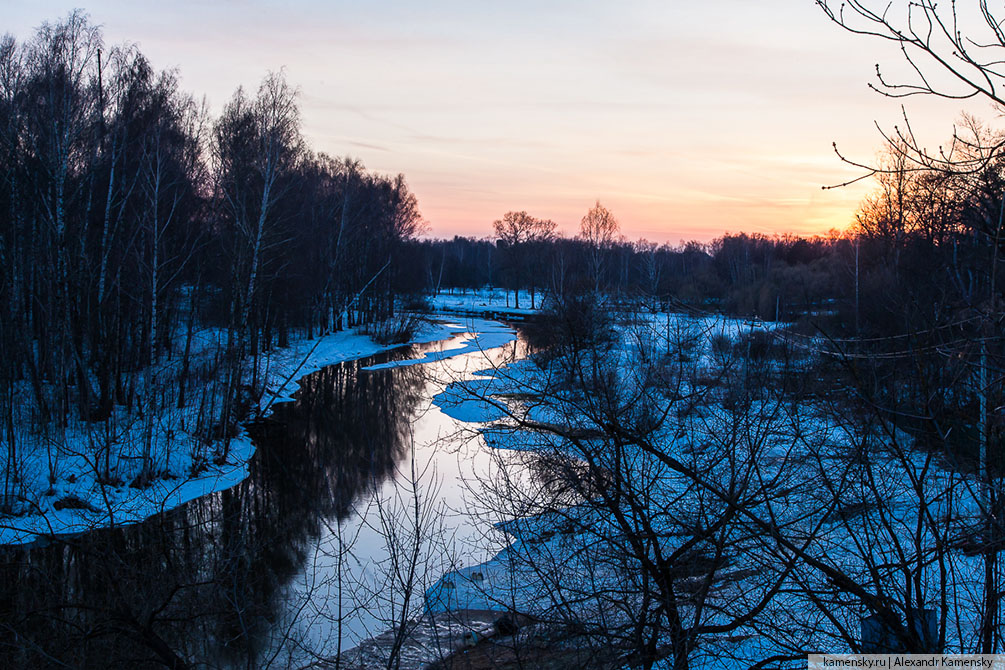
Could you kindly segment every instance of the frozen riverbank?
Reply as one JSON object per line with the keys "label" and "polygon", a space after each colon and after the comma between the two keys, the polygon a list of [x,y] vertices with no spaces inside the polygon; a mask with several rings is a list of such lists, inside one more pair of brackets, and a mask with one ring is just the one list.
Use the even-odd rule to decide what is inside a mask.
{"label": "frozen riverbank", "polygon": [[[244,427],[230,442],[227,458],[220,463],[206,457],[217,445],[207,444],[195,434],[197,402],[188,407],[139,418],[118,417],[112,432],[107,424],[75,423],[67,427],[61,436],[27,442],[33,449],[22,446],[19,476],[24,490],[15,514],[0,517],[0,545],[46,542],[52,536],[79,534],[93,529],[135,523],[199,497],[234,486],[248,475],[248,462],[256,450]],[[257,411],[266,412],[277,401],[289,400],[299,387],[299,378],[327,366],[372,355],[404,345],[381,345],[361,333],[340,332],[312,340],[294,341],[289,348],[272,351],[262,357],[259,370],[267,378]],[[409,344],[428,343],[456,338],[446,349],[433,353],[434,358],[447,358],[479,347],[496,346],[516,338],[513,331],[497,323],[478,319],[428,322]],[[144,486],[131,486],[128,472],[144,449],[149,459],[159,464],[160,474]],[[202,347],[209,350],[221,334],[205,332],[200,335]],[[125,445],[112,460],[108,457],[109,444]],[[51,465],[54,454],[58,456],[57,466]],[[469,337],[457,338],[461,333],[470,333]]]}
{"label": "frozen riverbank", "polygon": [[[487,496],[512,519],[497,525],[509,542],[489,560],[452,569],[424,594],[427,611],[438,614],[469,609],[516,612],[542,622],[574,622],[579,629],[591,631],[597,644],[631,655],[645,651],[634,636],[640,625],[653,627],[650,648],[657,657],[676,653],[674,624],[655,603],[680,602],[686,626],[702,633],[687,655],[691,666],[752,665],[784,650],[822,648],[846,654],[864,644],[858,632],[888,606],[897,614],[921,601],[928,612],[973,598],[972,584],[982,584],[980,480],[929,442],[917,427],[877,416],[839,383],[832,346],[819,347],[768,324],[712,317],[610,311],[570,334],[556,329],[554,337],[561,345],[541,356],[478,375],[473,382],[451,385],[436,401],[453,416],[476,424],[490,446],[535,455],[530,486],[507,473],[496,477]],[[980,621],[959,606],[950,606],[944,620],[940,649],[971,649]],[[867,594],[877,587],[893,594],[893,600],[863,605],[852,590]],[[899,575],[911,575],[914,592],[896,593]],[[830,619],[818,615],[819,603],[842,603]],[[661,556],[667,569],[654,568],[653,556]]]}

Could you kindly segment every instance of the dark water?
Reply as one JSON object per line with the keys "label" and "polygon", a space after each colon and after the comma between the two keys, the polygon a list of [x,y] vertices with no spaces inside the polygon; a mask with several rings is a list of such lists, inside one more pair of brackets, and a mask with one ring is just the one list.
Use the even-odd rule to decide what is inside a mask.
{"label": "dark water", "polygon": [[[465,510],[470,475],[494,458],[478,437],[431,406],[429,399],[447,383],[488,365],[484,353],[428,364],[361,372],[363,366],[415,356],[434,344],[328,367],[305,378],[297,401],[274,406],[273,416],[250,427],[258,449],[250,464],[250,477],[234,488],[203,497],[134,526],[96,531],[39,548],[0,547],[0,667],[301,667],[320,658],[329,658],[421,606],[422,587],[460,560],[481,560],[493,549],[479,540],[488,522]],[[408,581],[387,542],[417,558],[417,578]],[[515,345],[491,352],[498,363],[515,355]],[[403,603],[401,585],[413,585],[412,600]]]}

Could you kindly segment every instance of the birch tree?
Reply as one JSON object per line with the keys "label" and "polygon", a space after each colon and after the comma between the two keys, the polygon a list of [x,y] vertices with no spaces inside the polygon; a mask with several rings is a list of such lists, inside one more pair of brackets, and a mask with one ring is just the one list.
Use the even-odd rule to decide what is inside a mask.
{"label": "birch tree", "polygon": [[[234,272],[231,277],[231,311],[227,350],[228,372],[224,395],[224,408],[221,426],[225,433],[233,418],[235,401],[242,382],[241,364],[248,349],[249,337],[256,338],[257,334],[251,319],[260,283],[264,257],[280,240],[272,239],[282,215],[278,204],[288,186],[284,180],[289,174],[301,151],[300,124],[295,92],[286,81],[283,73],[272,73],[265,78],[255,99],[251,99],[239,88],[216,125],[213,141],[217,189],[223,213],[230,228]],[[228,441],[221,456],[225,459],[229,449]]]}

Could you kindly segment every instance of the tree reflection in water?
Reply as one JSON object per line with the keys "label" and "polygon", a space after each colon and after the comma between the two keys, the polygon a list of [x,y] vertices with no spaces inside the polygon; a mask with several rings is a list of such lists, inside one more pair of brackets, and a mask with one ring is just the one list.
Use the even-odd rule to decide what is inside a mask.
{"label": "tree reflection in water", "polygon": [[407,454],[409,425],[424,384],[420,366],[361,372],[360,367],[415,354],[415,349],[332,366],[307,377],[296,401],[275,406],[273,415],[249,428],[259,448],[250,464],[250,476],[235,488],[200,498],[137,525],[96,531],[33,548],[0,547],[0,667],[187,667],[191,659],[199,659],[199,666],[261,666],[277,660],[282,638],[294,616],[285,599],[290,581],[303,571],[322,529],[347,517],[355,504],[393,474],[395,463]]}

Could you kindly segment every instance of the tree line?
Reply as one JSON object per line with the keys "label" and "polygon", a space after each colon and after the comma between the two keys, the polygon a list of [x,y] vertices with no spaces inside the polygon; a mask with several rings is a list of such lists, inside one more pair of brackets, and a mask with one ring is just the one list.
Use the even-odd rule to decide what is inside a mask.
{"label": "tree line", "polygon": [[[312,150],[302,132],[297,92],[281,72],[268,74],[254,93],[239,88],[215,120],[199,100],[180,88],[176,71],[157,71],[135,45],[105,47],[100,29],[78,10],[59,22],[44,24],[24,42],[6,34],[0,42],[0,381],[1,438],[7,447],[7,472],[15,472],[20,428],[26,424],[61,434],[71,420],[105,421],[119,405],[133,411],[147,402],[163,406],[191,404],[193,333],[211,326],[227,333],[208,373],[220,380],[214,411],[204,413],[206,437],[223,434],[262,380],[247,374],[247,359],[286,341],[292,331],[313,335],[386,318],[395,311],[394,295],[401,285],[400,260],[404,244],[423,226],[416,199],[403,177],[369,173],[357,159],[332,157]],[[170,379],[141,381],[140,371],[174,361]]]}
{"label": "tree line", "polygon": [[[598,202],[583,218],[578,236],[558,236],[554,222],[538,220],[525,212],[510,212],[494,225],[494,236],[411,241],[420,267],[413,271],[433,293],[448,288],[474,289],[489,285],[507,289],[566,295],[586,291],[602,291],[613,296],[643,299],[663,308],[672,303],[771,321],[811,320],[835,336],[880,336],[926,327],[987,299],[992,257],[1005,248],[999,236],[1005,163],[998,154],[988,155],[1004,139],[966,117],[962,126],[970,130],[957,151],[968,169],[924,169],[909,163],[902,148],[890,147],[874,175],[876,185],[845,230],[814,236],[727,233],[708,242],[659,243],[625,240],[613,214]],[[598,232],[596,220],[604,220],[607,232]]]}

